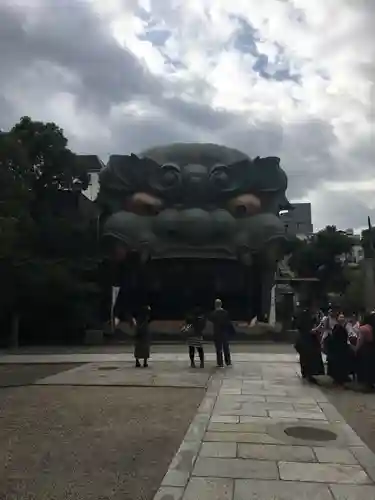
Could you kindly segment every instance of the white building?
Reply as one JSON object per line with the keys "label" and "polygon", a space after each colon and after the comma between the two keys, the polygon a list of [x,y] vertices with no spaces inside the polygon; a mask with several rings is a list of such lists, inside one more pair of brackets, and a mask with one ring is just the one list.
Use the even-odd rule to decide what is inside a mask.
{"label": "white building", "polygon": [[89,177],[89,181],[88,188],[83,193],[90,201],[94,201],[98,195],[99,187],[99,173],[104,167],[104,163],[95,155],[79,155],[80,160],[85,164],[87,172]]}
{"label": "white building", "polygon": [[307,238],[313,234],[313,229],[311,209],[311,203],[296,203],[292,205],[292,209],[286,212],[280,213],[280,218],[284,225],[285,233],[291,236],[296,236],[300,238]]}
{"label": "white building", "polygon": [[351,252],[341,257],[341,260],[347,264],[352,265],[358,265],[364,258],[364,251],[361,243],[361,239],[360,235],[354,234],[354,229],[348,229],[342,232],[352,238],[354,243],[351,249]]}

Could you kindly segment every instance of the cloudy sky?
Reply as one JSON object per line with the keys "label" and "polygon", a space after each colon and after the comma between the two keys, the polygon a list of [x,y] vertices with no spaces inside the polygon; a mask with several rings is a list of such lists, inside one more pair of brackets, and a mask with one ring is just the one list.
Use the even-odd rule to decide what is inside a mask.
{"label": "cloudy sky", "polygon": [[288,195],[292,201],[309,200],[313,203],[313,221],[316,229],[328,224],[358,228],[366,224],[367,214],[375,216],[375,36],[372,27],[375,23],[375,0],[0,0],[0,128],[7,129],[23,115],[30,115],[33,119],[54,121],[63,127],[73,150],[80,153],[96,153],[105,161],[109,154],[136,152],[151,146],[176,141],[213,142],[237,147],[252,156],[280,156],[289,177]]}

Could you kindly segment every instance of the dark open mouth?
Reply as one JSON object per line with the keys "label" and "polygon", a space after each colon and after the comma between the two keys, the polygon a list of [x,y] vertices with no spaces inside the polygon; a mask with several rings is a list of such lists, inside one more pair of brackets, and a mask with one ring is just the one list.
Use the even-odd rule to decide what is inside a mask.
{"label": "dark open mouth", "polygon": [[229,308],[234,318],[244,319],[248,313],[249,296],[252,288],[251,267],[245,269],[242,263],[235,259],[210,257],[198,258],[194,256],[184,257],[155,258],[143,263],[139,263],[139,255],[132,253],[119,270],[118,283],[122,288],[122,299],[124,304],[131,309],[136,309],[141,303],[150,305],[152,309],[152,314],[155,319],[181,319],[195,307],[199,307],[207,311],[212,310],[215,298],[221,298],[227,308]]}
{"label": "dark open mouth", "polygon": [[168,247],[152,253],[150,255],[150,260],[173,259],[191,259],[206,260],[210,261],[215,260],[237,260],[238,256],[232,249],[223,247],[202,247],[180,246],[176,246],[172,247]]}
{"label": "dark open mouth", "polygon": [[138,219],[134,219],[133,225],[126,226],[127,230],[123,230],[121,224],[106,225],[103,241],[107,242],[108,253],[119,264],[116,280],[122,291],[121,298],[125,308],[134,310],[143,304],[150,304],[154,319],[180,319],[197,306],[207,311],[212,309],[215,299],[220,298],[229,310],[234,319],[246,319],[250,313],[250,305],[259,302],[263,270],[277,260],[277,251],[285,237],[271,219],[269,227],[265,224],[259,226],[258,230],[244,231],[231,237],[204,240],[195,239],[192,243],[180,238],[160,237],[152,232],[138,226]]}
{"label": "dark open mouth", "polygon": [[187,259],[208,260],[241,260],[243,254],[250,253],[249,249],[240,247],[236,248],[231,245],[206,245],[156,244],[152,245],[148,242],[135,243],[128,240],[119,234],[107,233],[102,240],[104,250],[107,255],[117,260],[125,260],[131,255],[138,254],[143,263],[153,260]]}

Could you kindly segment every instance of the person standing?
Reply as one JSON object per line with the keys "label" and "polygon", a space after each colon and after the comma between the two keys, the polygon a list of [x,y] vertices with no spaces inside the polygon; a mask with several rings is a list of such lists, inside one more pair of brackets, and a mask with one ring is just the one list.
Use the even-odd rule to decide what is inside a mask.
{"label": "person standing", "polygon": [[363,320],[363,322],[359,330],[359,337],[355,348],[356,362],[356,370],[357,380],[359,384],[363,385],[366,390],[373,390],[375,385],[375,362],[374,364],[375,356],[375,313],[371,312],[370,314],[366,314]]}
{"label": "person standing", "polygon": [[333,327],[332,332],[327,338],[327,374],[333,379],[336,384],[341,385],[350,381],[349,374],[353,372],[354,359],[354,353],[349,343],[348,332],[345,315],[342,313],[337,314],[337,322]]}
{"label": "person standing", "polygon": [[204,315],[198,307],[193,312],[193,313],[187,316],[185,324],[181,332],[187,336],[187,342],[189,350],[189,356],[192,368],[195,368],[195,350],[197,350],[200,360],[200,368],[204,368],[204,360],[203,337],[203,331],[206,325],[206,319]]}
{"label": "person standing", "polygon": [[136,331],[135,336],[135,344],[134,355],[136,362],[136,368],[141,367],[140,360],[143,360],[143,367],[148,367],[148,360],[150,356],[151,334],[149,326],[151,315],[151,310],[150,306],[143,306],[136,320],[132,320]]}
{"label": "person standing", "polygon": [[307,380],[312,383],[316,384],[317,382],[315,376],[324,374],[324,367],[322,359],[320,342],[319,337],[319,332],[315,327],[315,318],[309,307],[303,307],[296,316],[295,324],[299,334],[298,338],[294,346],[299,355],[300,360],[301,374],[302,378]]}
{"label": "person standing", "polygon": [[223,354],[226,366],[231,366],[231,356],[229,344],[229,335],[233,330],[233,326],[230,320],[229,313],[222,306],[222,301],[216,298],[214,306],[214,311],[211,312],[208,318],[213,325],[214,342],[216,351],[217,363],[218,367],[224,367],[223,358]]}
{"label": "person standing", "polygon": [[327,345],[328,339],[331,334],[334,327],[337,323],[337,314],[335,310],[330,306],[328,310],[326,315],[322,318],[319,324],[316,328],[316,331],[320,333],[321,337],[321,346],[323,354],[327,354]]}

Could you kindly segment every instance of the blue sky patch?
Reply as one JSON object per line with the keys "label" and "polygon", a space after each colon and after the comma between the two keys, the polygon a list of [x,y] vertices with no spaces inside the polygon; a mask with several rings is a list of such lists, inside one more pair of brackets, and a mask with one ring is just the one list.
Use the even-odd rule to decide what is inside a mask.
{"label": "blue sky patch", "polygon": [[236,16],[235,18],[240,27],[234,38],[233,43],[234,48],[241,52],[241,53],[250,54],[256,58],[256,61],[253,66],[253,70],[261,77],[267,79],[273,79],[279,81],[291,80],[298,83],[300,79],[299,75],[292,72],[288,61],[281,45],[276,44],[278,53],[275,62],[271,63],[270,64],[268,56],[260,51],[258,47],[258,43],[260,39],[258,31],[245,19]]}

